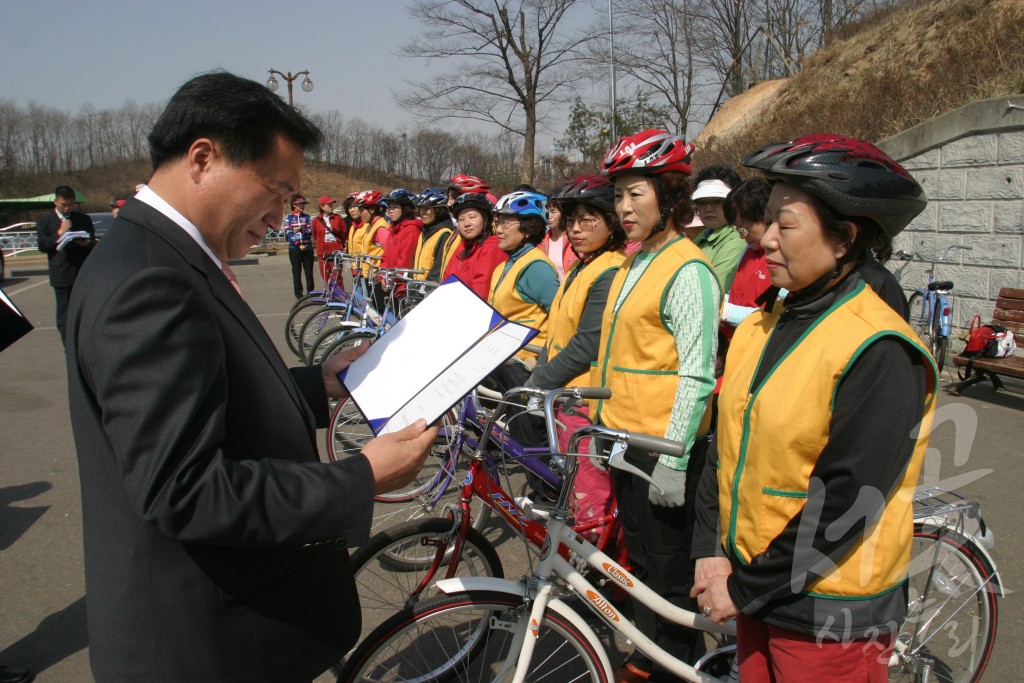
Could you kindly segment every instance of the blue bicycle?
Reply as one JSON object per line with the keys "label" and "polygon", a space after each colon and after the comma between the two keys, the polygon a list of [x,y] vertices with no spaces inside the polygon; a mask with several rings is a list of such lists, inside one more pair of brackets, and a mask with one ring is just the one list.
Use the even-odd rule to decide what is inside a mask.
{"label": "blue bicycle", "polygon": [[[931,267],[927,272],[928,283],[914,292],[909,298],[910,325],[929,349],[940,372],[943,368],[948,350],[948,342],[952,329],[953,300],[951,296],[954,283],[948,280],[939,281],[935,279],[936,263],[945,262],[950,253],[955,250],[972,250],[971,246],[951,245],[945,249],[940,258],[932,260]],[[911,261],[915,254],[899,251],[893,255]]]}

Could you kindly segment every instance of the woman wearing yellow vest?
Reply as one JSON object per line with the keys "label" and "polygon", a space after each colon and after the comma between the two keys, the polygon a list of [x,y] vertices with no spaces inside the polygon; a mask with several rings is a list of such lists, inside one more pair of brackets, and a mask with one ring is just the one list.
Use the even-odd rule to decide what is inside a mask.
{"label": "woman wearing yellow vest", "polygon": [[[558,277],[554,266],[538,245],[545,235],[547,225],[546,196],[521,190],[501,197],[495,207],[496,220],[495,229],[499,247],[508,254],[508,261],[492,272],[489,302],[499,313],[513,321],[537,329],[539,333],[531,343],[542,347],[546,342],[548,312],[559,286]],[[524,351],[531,361],[537,356]]]}
{"label": "woman wearing yellow vest", "polygon": [[[488,303],[507,319],[539,330],[532,343],[540,347],[546,343],[548,312],[559,286],[556,268],[538,246],[545,234],[547,226],[546,197],[535,192],[519,191],[501,197],[495,207],[495,233],[498,247],[507,254],[508,260],[494,269],[491,276]],[[498,368],[491,376],[502,390],[525,384],[537,355],[524,349],[517,354],[518,362],[510,362]],[[546,443],[546,431],[542,420],[528,415],[517,415],[509,424],[511,434],[516,440],[529,445],[542,445]]]}
{"label": "woman wearing yellow vest", "polygon": [[[627,259],[614,277],[602,321],[601,338],[592,384],[609,388],[612,396],[591,406],[591,419],[608,427],[663,436],[684,443],[686,456],[652,458],[648,453],[632,450],[626,459],[649,474],[657,486],[623,472],[611,471],[631,568],[654,591],[676,605],[692,609],[693,564],[690,559],[694,496],[686,494],[696,487],[707,446],[707,407],[715,385],[714,366],[721,289],[710,261],[681,231],[693,216],[690,182],[692,145],[664,130],[647,130],[620,140],[604,159],[604,172],[614,180],[616,211],[628,238],[640,243],[642,248]],[[660,646],[681,660],[691,662],[704,650],[701,633],[665,621],[634,600],[635,622]],[[617,681],[676,680],[636,651],[617,674]]]}
{"label": "woman wearing yellow vest", "polygon": [[[597,358],[603,314],[614,275],[625,259],[626,236],[615,213],[613,186],[604,176],[585,175],[560,188],[558,201],[566,216],[560,228],[574,254],[574,259],[551,305],[548,320],[548,338],[526,385],[549,389],[570,386],[590,386],[590,368]],[[597,468],[588,458],[580,459],[572,510],[578,523],[602,517],[612,512],[614,506],[609,473]],[[571,435],[578,428],[589,424],[586,407],[569,414],[559,411],[559,450],[565,452]],[[598,539],[604,527],[598,527],[589,532],[592,541]],[[581,443],[580,448],[587,449],[587,443]]]}
{"label": "woman wearing yellow vest", "polygon": [[[387,240],[391,233],[387,218],[384,214],[384,197],[376,189],[366,190],[356,202],[363,223],[366,227],[366,231],[362,235],[362,244],[360,253],[376,257],[375,264],[379,264],[384,256],[384,249],[387,245]],[[362,268],[362,276],[366,277],[370,272],[370,263],[363,263]]]}
{"label": "woman wearing yellow vest", "polygon": [[444,246],[455,231],[446,202],[447,197],[443,187],[427,188],[417,196],[416,201],[418,214],[423,223],[423,230],[419,238],[413,264],[414,269],[427,271],[416,278],[439,283],[442,271]]}
{"label": "woman wearing yellow vest", "polygon": [[900,166],[872,144],[825,133],[763,148],[743,161],[745,166],[763,170],[773,186],[764,220],[768,227],[761,241],[773,285],[791,290],[783,305],[752,314],[736,330],[728,353],[720,398],[716,444],[699,487],[694,556],[699,558],[694,593],[703,612],[716,621],[737,617],[740,680],[749,683],[773,681],[886,681],[889,654],[907,606],[906,577],[912,539],[913,495],[930,431],[937,380],[935,365],[907,324],[862,280],[857,268],[872,251],[885,255],[893,238],[927,205],[922,187]]}

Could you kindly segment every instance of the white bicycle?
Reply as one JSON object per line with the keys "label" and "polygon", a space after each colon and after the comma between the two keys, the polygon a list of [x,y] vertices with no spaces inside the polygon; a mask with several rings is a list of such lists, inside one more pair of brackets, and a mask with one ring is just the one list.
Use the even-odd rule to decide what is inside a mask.
{"label": "white bicycle", "polygon": [[[684,680],[708,683],[735,680],[735,646],[722,636],[735,636],[735,622],[718,626],[702,615],[670,604],[573,530],[567,515],[577,459],[570,454],[566,461],[565,482],[555,508],[547,517],[548,541],[532,560],[532,572],[516,581],[486,577],[456,578],[437,581],[438,596],[412,603],[374,630],[349,656],[337,680],[347,682],[505,681],[522,682],[612,681],[611,665],[602,641],[584,615],[596,615],[610,631],[627,640],[667,670]],[[987,538],[977,505],[960,497],[933,489],[920,493],[910,576],[908,613],[890,661],[890,681],[969,683],[979,680],[993,648],[997,622],[996,596],[1002,594],[1001,581],[982,539]],[[719,644],[694,664],[675,659],[634,626],[607,598],[605,586],[617,587],[667,619],[712,634]],[[573,434],[571,453],[583,438],[596,437],[611,443],[608,465],[655,483],[623,459],[628,447],[679,456],[681,445],[661,438],[587,426]],[[552,419],[554,402],[563,394],[555,390],[545,400],[545,416]]]}

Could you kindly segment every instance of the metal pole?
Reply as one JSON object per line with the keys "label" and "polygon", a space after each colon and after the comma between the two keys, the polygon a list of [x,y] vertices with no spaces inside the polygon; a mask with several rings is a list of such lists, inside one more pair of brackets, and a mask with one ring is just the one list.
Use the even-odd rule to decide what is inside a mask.
{"label": "metal pole", "polygon": [[610,123],[609,127],[610,135],[610,145],[614,145],[618,139],[617,124],[616,79],[615,74],[614,51],[614,32],[613,23],[612,0],[608,0],[609,33],[609,88],[610,110]]}

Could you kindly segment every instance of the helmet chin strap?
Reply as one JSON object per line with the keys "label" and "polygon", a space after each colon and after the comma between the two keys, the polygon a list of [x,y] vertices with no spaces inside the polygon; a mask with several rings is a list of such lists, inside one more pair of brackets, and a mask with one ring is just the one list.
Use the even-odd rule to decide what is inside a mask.
{"label": "helmet chin strap", "polygon": [[671,199],[672,200],[666,202],[666,208],[662,209],[659,223],[653,228],[647,239],[660,233],[666,229],[669,217],[676,204],[679,200],[683,193],[681,191],[677,191]]}

